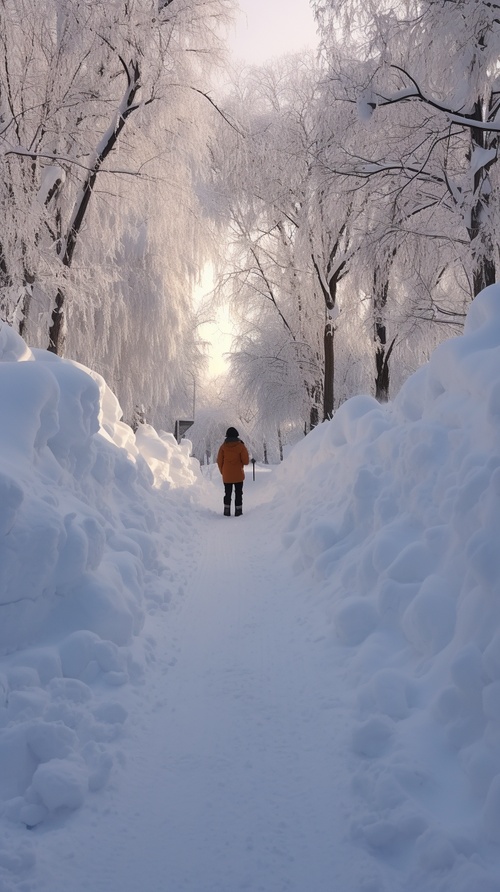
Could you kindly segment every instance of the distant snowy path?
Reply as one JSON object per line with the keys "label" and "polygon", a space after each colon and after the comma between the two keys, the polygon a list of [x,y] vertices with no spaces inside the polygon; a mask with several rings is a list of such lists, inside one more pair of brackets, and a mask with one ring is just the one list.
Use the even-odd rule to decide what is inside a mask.
{"label": "distant snowy path", "polygon": [[197,551],[186,565],[184,592],[174,599],[170,609],[149,619],[159,658],[145,687],[136,689],[137,704],[130,706],[129,730],[122,746],[127,765],[116,773],[114,787],[99,794],[65,824],[60,840],[53,826],[47,833],[39,854],[40,880],[36,892],[138,892],[321,892],[372,889],[370,859],[347,841],[349,817],[343,804],[350,798],[344,760],[337,756],[348,749],[341,702],[332,687],[332,672],[320,629],[314,629],[314,610],[282,555],[275,555],[276,536],[265,527],[271,517],[265,499],[265,471],[254,485],[250,478],[245,485],[244,517],[221,517],[222,488],[208,485],[206,499],[196,522]]}

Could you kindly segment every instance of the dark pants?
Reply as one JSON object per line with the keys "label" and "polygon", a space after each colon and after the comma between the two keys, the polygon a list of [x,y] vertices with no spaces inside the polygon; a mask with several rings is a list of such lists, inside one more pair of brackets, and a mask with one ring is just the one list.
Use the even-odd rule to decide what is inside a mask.
{"label": "dark pants", "polygon": [[235,490],[235,507],[242,507],[242,502],[243,482],[236,483],[225,483],[224,486],[225,491],[224,496],[224,506],[230,506],[231,502],[233,485]]}

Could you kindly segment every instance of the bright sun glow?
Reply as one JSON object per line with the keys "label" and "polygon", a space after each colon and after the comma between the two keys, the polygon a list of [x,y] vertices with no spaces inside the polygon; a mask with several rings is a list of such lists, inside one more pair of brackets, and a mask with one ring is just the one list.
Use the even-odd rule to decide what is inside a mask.
{"label": "bright sun glow", "polygon": [[[313,48],[317,45],[316,28],[312,11],[308,0],[239,0],[241,12],[230,40],[231,53],[237,59],[254,64],[261,64],[271,58],[288,53]],[[213,322],[200,326],[200,336],[210,345],[208,349],[209,360],[208,375],[213,378],[227,371],[227,360],[224,355],[230,351],[234,330],[228,311],[220,310]],[[196,296],[199,300],[212,289],[213,283],[210,269],[203,276]]]}

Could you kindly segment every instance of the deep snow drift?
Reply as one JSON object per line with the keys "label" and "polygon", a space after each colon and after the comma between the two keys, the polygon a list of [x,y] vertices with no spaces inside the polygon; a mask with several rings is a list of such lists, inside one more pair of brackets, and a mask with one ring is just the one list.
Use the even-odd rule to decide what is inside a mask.
{"label": "deep snow drift", "polygon": [[297,571],[324,604],[332,625],[332,643],[345,652],[345,687],[356,708],[351,740],[354,801],[358,803],[350,834],[377,857],[408,872],[410,888],[464,891],[500,889],[500,307],[500,286],[491,286],[474,301],[468,315],[464,336],[445,342],[434,353],[430,362],[407,381],[394,402],[384,407],[368,397],[357,397],[342,405],[331,423],[323,424],[296,447],[279,472],[276,520]]}
{"label": "deep snow drift", "polygon": [[[161,436],[145,425],[136,436],[121,420],[119,404],[100,376],[43,351],[31,351],[5,324],[0,330],[0,656],[0,812],[7,825],[21,823],[30,828],[81,806],[89,793],[105,786],[114,762],[110,749],[128,715],[113,699],[112,690],[131,681],[140,682],[148,662],[148,644],[140,636],[146,610],[165,608],[177,583],[171,564],[171,551],[180,552],[188,534],[187,505],[175,502],[175,487],[190,486],[199,476],[199,466],[189,456],[189,443],[179,448],[171,434]],[[30,871],[31,856],[20,856],[2,832],[0,839],[0,890],[10,889],[11,873],[20,878]]]}
{"label": "deep snow drift", "polygon": [[[203,507],[210,487],[184,445],[145,426],[135,436],[120,420],[120,407],[101,377],[75,364],[29,348],[4,325],[0,335],[0,892],[33,892],[40,887],[39,866],[55,835],[84,834],[85,818],[111,787],[119,798],[131,738],[128,702],[141,705],[141,692],[161,690],[151,623],[169,630],[194,578],[185,570],[193,553],[208,566],[212,555],[203,545],[205,532],[224,521],[231,561],[229,606],[244,612],[234,597],[243,542],[251,550],[257,529],[267,550],[246,555],[245,573],[254,572],[260,600],[241,624],[255,642],[273,642],[264,654],[270,705],[282,694],[298,698],[294,715],[308,720],[295,737],[288,709],[281,712],[281,740],[266,740],[276,709],[270,709],[257,730],[270,782],[278,776],[282,796],[287,782],[280,760],[296,748],[304,783],[304,758],[315,763],[314,741],[331,747],[331,762],[343,784],[341,810],[321,837],[331,849],[320,862],[334,870],[341,851],[358,852],[364,869],[362,892],[500,892],[500,352],[500,287],[494,286],[473,301],[464,336],[444,343],[387,407],[365,396],[352,399],[296,447],[279,469],[268,475],[266,502],[241,520],[221,518]],[[302,892],[308,862],[288,860],[285,874],[274,875],[272,855],[260,890]],[[199,666],[221,691],[234,682],[235,643],[221,638],[213,667]],[[216,732],[203,728],[204,709],[194,679],[189,702],[179,689],[183,720],[208,747]],[[318,685],[318,705],[331,689],[329,720],[316,715],[299,684],[298,666],[286,677],[286,654],[300,653],[310,692]],[[316,775],[318,810],[308,801],[307,830],[337,807],[334,789],[326,806],[321,778]],[[296,651],[279,641],[278,608],[285,611],[288,597]],[[221,813],[217,868],[222,878],[232,818]],[[242,746],[252,727],[252,672],[245,663],[247,728],[238,728]],[[299,853],[301,837],[281,828],[279,857]],[[172,822],[186,820],[186,802],[160,801]],[[224,579],[197,568],[208,635],[211,591],[201,592],[203,579]],[[319,630],[314,645],[300,639],[301,614]],[[336,874],[317,872],[311,892],[338,885]],[[96,825],[92,838],[103,859],[109,842]],[[184,662],[183,677],[171,668],[170,697],[189,674]],[[207,876],[205,889],[183,881],[186,892],[215,890],[215,877]],[[233,856],[231,891],[245,886]],[[75,892],[88,888],[83,872],[70,878]],[[223,773],[224,763],[214,755],[211,770]],[[161,789],[161,765],[149,769]],[[258,790],[247,789],[256,815]],[[178,729],[174,738],[179,754],[184,746]],[[171,704],[164,725],[177,720]],[[196,861],[198,840],[192,839],[192,860]],[[186,616],[198,617],[196,602]],[[186,620],[176,631],[188,635]],[[165,888],[150,883],[147,892]]]}

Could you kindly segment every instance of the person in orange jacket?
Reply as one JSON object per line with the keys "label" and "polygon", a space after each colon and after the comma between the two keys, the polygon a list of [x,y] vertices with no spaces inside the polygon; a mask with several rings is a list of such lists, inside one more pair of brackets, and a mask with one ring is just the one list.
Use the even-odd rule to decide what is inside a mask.
{"label": "person in orange jacket", "polygon": [[242,516],[242,498],[244,475],[244,466],[249,464],[249,456],[246,446],[239,438],[239,434],[236,428],[230,426],[226,432],[226,439],[219,449],[217,459],[217,464],[222,477],[225,489],[224,498],[224,516],[230,516],[233,485],[235,492],[235,516]]}

